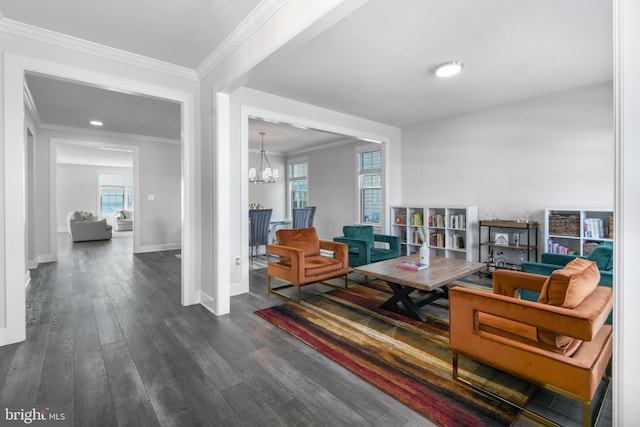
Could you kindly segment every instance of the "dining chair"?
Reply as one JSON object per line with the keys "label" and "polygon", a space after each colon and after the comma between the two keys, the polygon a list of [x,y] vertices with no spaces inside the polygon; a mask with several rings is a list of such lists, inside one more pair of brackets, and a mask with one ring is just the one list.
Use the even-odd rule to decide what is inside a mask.
{"label": "dining chair", "polygon": [[313,224],[316,211],[316,207],[315,206],[307,207],[309,210],[310,208],[310,214],[308,223],[307,227],[311,227],[315,226]]}
{"label": "dining chair", "polygon": [[253,261],[253,258],[258,255],[260,246],[265,246],[265,256],[268,260],[268,255],[266,251],[266,247],[269,243],[269,235],[270,221],[273,209],[249,209],[250,229],[250,260]]}
{"label": "dining chair", "polygon": [[308,228],[309,224],[309,219],[311,215],[311,208],[293,208],[292,229]]}

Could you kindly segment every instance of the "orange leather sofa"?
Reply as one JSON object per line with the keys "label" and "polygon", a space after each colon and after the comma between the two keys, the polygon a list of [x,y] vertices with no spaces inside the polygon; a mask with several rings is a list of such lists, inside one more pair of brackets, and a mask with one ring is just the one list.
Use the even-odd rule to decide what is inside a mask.
{"label": "orange leather sofa", "polygon": [[[612,308],[612,287],[598,286],[600,275],[595,263],[580,258],[547,276],[504,270],[495,271],[493,278],[493,293],[458,287],[450,288],[450,341],[453,354],[453,376],[458,380],[458,355],[462,355],[525,379],[581,402],[584,426],[591,425],[591,404],[598,386],[608,370],[612,352],[612,326],[605,323]],[[519,288],[541,293],[539,300],[534,302],[517,298]],[[545,423],[536,414],[528,414]]]}
{"label": "orange leather sofa", "polygon": [[[300,302],[301,286],[337,277],[344,277],[347,288],[348,259],[348,245],[331,241],[319,240],[316,229],[312,227],[299,229],[281,229],[276,232],[277,244],[268,245],[268,254],[279,256],[279,261],[268,263],[268,291],[272,293]],[[278,290],[296,286],[298,290],[296,299]],[[273,276],[288,283],[286,285],[273,288],[270,281]],[[333,252],[334,257],[326,256],[321,254],[321,250]],[[330,283],[324,283],[333,286]]]}

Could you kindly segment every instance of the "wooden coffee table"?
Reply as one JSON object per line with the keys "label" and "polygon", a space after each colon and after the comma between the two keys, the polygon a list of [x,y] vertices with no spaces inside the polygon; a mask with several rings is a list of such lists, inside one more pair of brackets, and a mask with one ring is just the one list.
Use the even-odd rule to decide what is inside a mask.
{"label": "wooden coffee table", "polygon": [[[394,293],[381,307],[425,322],[426,318],[419,308],[439,298],[448,298],[448,284],[455,280],[478,271],[485,267],[485,263],[473,262],[451,258],[437,257],[431,257],[429,268],[419,271],[412,270],[396,267],[399,262],[407,261],[418,262],[420,256],[416,254],[356,267],[352,270],[356,273],[385,281]],[[417,290],[422,290],[421,295],[412,297],[412,293]]]}

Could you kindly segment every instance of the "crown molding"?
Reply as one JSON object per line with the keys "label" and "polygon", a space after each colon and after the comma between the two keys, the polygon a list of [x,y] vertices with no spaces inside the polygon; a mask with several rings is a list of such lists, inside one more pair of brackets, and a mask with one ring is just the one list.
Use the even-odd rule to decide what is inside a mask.
{"label": "crown molding", "polygon": [[68,49],[101,57],[106,59],[140,67],[181,78],[198,81],[198,78],[194,70],[157,60],[137,54],[114,48],[56,32],[4,18],[0,18],[0,32],[2,32],[46,43]]}
{"label": "crown molding", "polygon": [[79,128],[68,126],[46,124],[42,124],[38,128],[42,130],[88,135],[98,137],[107,137],[131,140],[132,141],[139,141],[180,145],[183,141],[175,139],[151,136],[116,132],[104,131],[89,129]]}
{"label": "crown molding", "polygon": [[219,65],[245,41],[289,0],[262,0],[256,7],[223,41],[196,69],[196,74],[198,78],[202,79]]}

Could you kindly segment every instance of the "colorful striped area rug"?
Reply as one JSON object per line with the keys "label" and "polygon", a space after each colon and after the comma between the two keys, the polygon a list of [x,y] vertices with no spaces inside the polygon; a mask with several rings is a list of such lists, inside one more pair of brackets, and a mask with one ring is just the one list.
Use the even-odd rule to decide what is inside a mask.
{"label": "colorful striped area rug", "polygon": [[[302,341],[440,426],[497,426],[510,425],[519,413],[517,409],[486,396],[459,382],[452,379],[452,357],[449,345],[448,300],[439,300],[423,308],[429,318],[425,324],[379,308],[390,294],[368,286],[351,285],[349,289],[340,289],[306,298],[300,304],[291,302],[257,311],[257,314]],[[532,384],[466,358],[461,358],[459,368],[460,376],[522,406],[536,389]]]}

